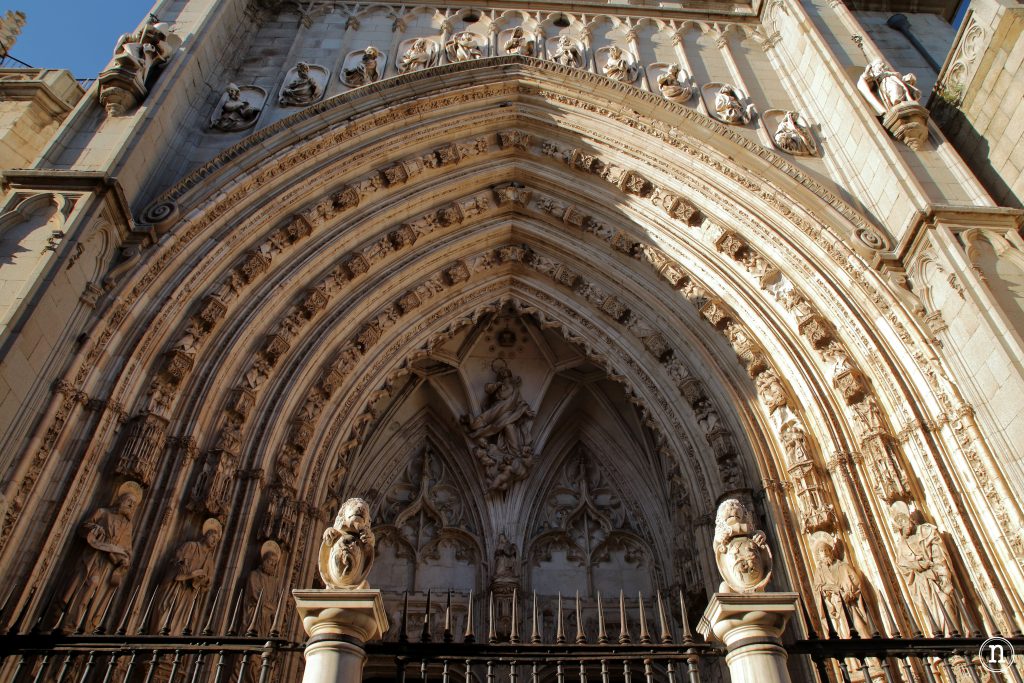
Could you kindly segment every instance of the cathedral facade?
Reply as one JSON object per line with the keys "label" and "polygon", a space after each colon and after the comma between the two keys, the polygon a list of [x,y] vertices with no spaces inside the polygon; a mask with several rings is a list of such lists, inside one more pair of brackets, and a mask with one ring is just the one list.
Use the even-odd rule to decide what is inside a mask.
{"label": "cathedral facade", "polygon": [[[117,42],[112,61],[33,160],[4,171],[3,355],[0,367],[0,575],[10,577],[0,621],[112,630],[118,621],[171,634],[232,620],[225,596],[237,596],[256,633],[279,629],[301,641],[301,622],[276,619],[292,588],[315,587],[322,532],[347,498],[365,498],[377,538],[370,585],[381,590],[395,637],[407,605],[429,605],[430,593],[456,595],[452,630],[473,628],[468,606],[486,599],[506,632],[520,596],[536,594],[534,616],[549,632],[562,624],[559,596],[577,595],[578,628],[596,630],[601,595],[682,593],[681,618],[695,624],[720,582],[714,511],[731,498],[751,512],[775,561],[768,591],[797,593],[806,610],[788,637],[828,624],[843,638],[890,623],[908,633],[1020,632],[1024,624],[1022,493],[1024,446],[1024,249],[1021,211],[991,189],[940,130],[928,105],[956,106],[1005,10],[975,9],[959,32],[949,24],[953,8],[922,5],[893,22],[894,7],[812,0],[569,3],[510,0],[489,5],[282,0],[161,0],[149,18]],[[1001,140],[1001,169],[1017,162]]]}

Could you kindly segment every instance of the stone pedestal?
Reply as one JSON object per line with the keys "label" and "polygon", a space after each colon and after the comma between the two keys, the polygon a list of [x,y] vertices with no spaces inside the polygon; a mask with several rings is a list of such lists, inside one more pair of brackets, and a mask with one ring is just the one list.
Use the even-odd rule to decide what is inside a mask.
{"label": "stone pedestal", "polygon": [[363,647],[364,642],[380,637],[389,627],[380,591],[372,589],[344,591],[307,589],[292,591],[304,629],[309,637],[304,655],[306,660],[302,683],[361,683],[366,656]]}
{"label": "stone pedestal", "polygon": [[798,595],[794,593],[716,593],[710,601],[698,626],[698,631],[710,641],[723,643],[727,650],[726,660],[732,683],[792,683],[786,666],[787,654],[781,645],[781,636],[787,624],[798,609]]}

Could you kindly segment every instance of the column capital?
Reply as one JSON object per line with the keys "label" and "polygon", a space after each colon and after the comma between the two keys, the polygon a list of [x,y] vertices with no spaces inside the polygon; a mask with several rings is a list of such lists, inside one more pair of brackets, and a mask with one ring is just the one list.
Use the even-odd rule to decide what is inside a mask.
{"label": "column capital", "polygon": [[376,589],[348,590],[318,589],[296,589],[292,592],[305,632],[311,637],[336,637],[354,639],[362,643],[378,638],[388,630],[388,621],[380,591]]}
{"label": "column capital", "polygon": [[716,593],[708,604],[697,630],[711,642],[722,642],[728,650],[726,659],[733,683],[791,683],[786,665],[787,653],[781,645],[781,636],[789,621],[797,612],[799,598],[797,592],[781,593]]}

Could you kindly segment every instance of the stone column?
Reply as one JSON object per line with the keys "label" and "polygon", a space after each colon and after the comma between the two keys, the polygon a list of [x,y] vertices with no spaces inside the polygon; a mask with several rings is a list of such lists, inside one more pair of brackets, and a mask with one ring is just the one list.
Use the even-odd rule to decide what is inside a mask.
{"label": "stone column", "polygon": [[375,589],[338,590],[334,589],[307,589],[292,591],[304,629],[309,637],[304,654],[306,662],[302,683],[361,683],[366,656],[363,645],[366,641],[378,638],[389,628],[380,591]]}
{"label": "stone column", "polygon": [[797,593],[716,593],[710,601],[698,626],[698,631],[710,642],[723,643],[727,650],[726,660],[732,683],[792,683],[787,667],[787,654],[781,645],[781,636],[788,622],[797,611],[798,597]]}

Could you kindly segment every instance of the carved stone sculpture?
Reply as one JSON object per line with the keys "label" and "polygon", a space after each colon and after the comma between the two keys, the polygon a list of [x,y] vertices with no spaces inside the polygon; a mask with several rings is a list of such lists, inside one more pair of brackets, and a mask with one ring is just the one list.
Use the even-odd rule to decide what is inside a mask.
{"label": "carved stone sculpture", "polygon": [[689,75],[676,63],[669,65],[666,71],[657,77],[658,86],[663,96],[668,100],[673,102],[682,103],[688,101],[692,95],[693,89],[689,84]]}
{"label": "carved stone sculpture", "polygon": [[437,46],[434,42],[424,38],[419,38],[412,41],[411,45],[406,49],[399,61],[398,66],[398,70],[400,74],[416,71],[433,66],[436,61]]}
{"label": "carved stone sculpture", "polygon": [[797,156],[811,156],[816,155],[817,151],[815,143],[807,126],[803,124],[797,112],[787,111],[780,122],[773,136],[774,143],[782,150]]}
{"label": "carved stone sculpture", "polygon": [[871,628],[868,621],[860,576],[845,558],[840,556],[840,547],[836,538],[827,533],[818,532],[812,535],[812,550],[817,570],[815,588],[822,597],[830,619],[840,637],[849,638],[853,627],[861,637],[871,636]]}
{"label": "carved stone sculpture", "polygon": [[928,132],[927,128],[928,110],[920,105],[919,100],[921,94],[916,85],[916,77],[912,74],[900,74],[882,60],[875,60],[868,64],[858,81],[858,88],[877,114],[883,117],[883,125],[897,138],[916,150],[927,140]]}
{"label": "carved stone sculpture", "polygon": [[584,68],[584,63],[583,50],[577,41],[570,36],[563,34],[557,38],[555,50],[552,53],[552,60],[557,63],[565,66],[569,66],[577,68]]}
{"label": "carved stone sculpture", "polygon": [[714,109],[719,119],[729,124],[740,125],[750,123],[750,112],[741,103],[742,96],[733,86],[725,84],[718,90],[714,100]]}
{"label": "carved stone sculpture", "polygon": [[504,491],[514,482],[525,478],[532,464],[534,456],[532,448],[532,418],[536,415],[520,395],[521,378],[514,376],[504,361],[499,359],[491,364],[497,380],[485,385],[484,411],[474,417],[462,415],[462,421],[475,456],[484,468],[491,491]]}
{"label": "carved stone sculpture", "polygon": [[249,87],[244,96],[241,88],[232,82],[227,87],[224,96],[211,120],[211,127],[220,130],[228,132],[243,130],[254,125],[260,114],[265,94],[259,88]]}
{"label": "carved stone sculpture", "polygon": [[122,116],[135,107],[146,97],[161,67],[169,60],[180,40],[172,31],[169,24],[159,21],[151,14],[146,24],[138,31],[121,35],[114,50],[113,65],[100,74],[100,100],[110,116]]}
{"label": "carved stone sculpture", "polygon": [[58,602],[58,606],[64,613],[64,624],[72,630],[82,624],[86,632],[91,632],[97,627],[111,597],[120,584],[131,563],[132,540],[134,511],[142,499],[142,487],[132,480],[121,485],[116,494],[113,507],[96,509],[80,526],[78,532],[86,546],[80,557],[75,572]]}
{"label": "carved stone sculpture", "polygon": [[749,593],[762,591],[771,578],[772,556],[764,533],[756,528],[751,511],[738,499],[731,498],[723,501],[719,506],[716,517],[716,528],[713,545],[717,565],[723,579],[719,592]]}
{"label": "carved stone sculpture", "polygon": [[948,555],[938,530],[933,524],[916,522],[909,512],[897,508],[893,515],[893,525],[898,534],[895,563],[907,586],[913,603],[927,612],[931,627],[947,635],[954,629],[964,633],[961,614],[954,598],[953,574]]}
{"label": "carved stone sculpture", "polygon": [[516,27],[513,31],[510,37],[504,44],[503,49],[506,54],[513,54],[527,56],[531,57],[535,55],[535,44],[533,38],[525,33],[522,27]]}
{"label": "carved stone sculpture", "polygon": [[614,80],[627,83],[631,83],[636,80],[637,74],[637,69],[629,54],[616,45],[611,45],[607,51],[607,56],[602,68],[604,75]]}
{"label": "carved stone sculpture", "polygon": [[369,507],[365,500],[358,498],[350,498],[343,503],[333,525],[325,530],[319,553],[319,566],[320,576],[328,589],[353,590],[369,587],[366,580],[375,557],[375,538],[371,528]]}
{"label": "carved stone sculpture", "polygon": [[[300,61],[289,73],[279,97],[279,103],[283,106],[306,106],[317,101],[323,93],[323,84],[312,74],[312,65]],[[323,67],[318,67],[318,71],[323,72]]]}
{"label": "carved stone sculpture", "polygon": [[253,624],[253,630],[259,635],[268,635],[273,625],[273,618],[280,594],[279,570],[283,552],[275,541],[266,541],[261,545],[259,566],[248,573],[245,595],[245,624]]}
{"label": "carved stone sculpture", "polygon": [[499,582],[518,581],[518,551],[517,546],[508,539],[505,533],[500,533],[498,539],[494,554],[494,581]]}
{"label": "carved stone sculpture", "polygon": [[185,542],[178,547],[166,568],[159,589],[159,602],[153,618],[153,632],[166,628],[172,633],[179,633],[186,627],[189,614],[195,619],[200,609],[198,603],[203,593],[208,591],[212,584],[216,549],[222,537],[223,530],[219,520],[209,517],[202,525],[201,537]]}
{"label": "carved stone sculpture", "polygon": [[342,80],[348,87],[357,87],[378,81],[381,77],[383,70],[385,58],[377,48],[371,45],[360,51],[350,53],[346,59],[342,72]]}
{"label": "carved stone sculpture", "polygon": [[445,50],[449,60],[452,62],[458,62],[481,58],[483,54],[479,41],[479,37],[474,33],[467,31],[463,31],[453,35],[445,45]]}

